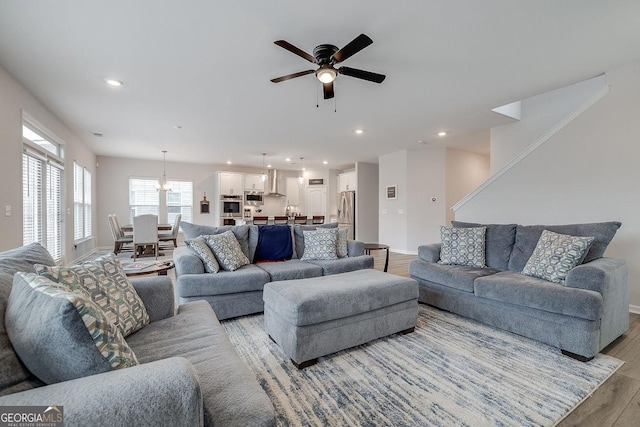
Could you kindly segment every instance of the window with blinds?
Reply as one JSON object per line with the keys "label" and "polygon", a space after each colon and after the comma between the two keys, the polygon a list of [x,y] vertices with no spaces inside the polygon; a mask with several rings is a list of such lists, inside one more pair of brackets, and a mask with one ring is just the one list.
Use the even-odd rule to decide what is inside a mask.
{"label": "window with blinds", "polygon": [[173,224],[177,214],[182,214],[181,218],[183,221],[192,222],[193,213],[193,185],[192,181],[167,181],[172,191],[166,193],[166,199],[168,218],[168,223]]}
{"label": "window with blinds", "polygon": [[133,218],[136,216],[146,214],[151,214],[158,215],[159,209],[159,193],[157,190],[159,183],[157,179],[139,178],[129,178],[129,194],[130,216],[130,222],[133,223]]}
{"label": "window with blinds", "polygon": [[79,241],[83,239],[91,237],[92,233],[91,210],[92,210],[91,199],[91,172],[74,161],[74,241]]}
{"label": "window with blinds", "polygon": [[63,151],[61,145],[31,124],[25,121],[23,125],[23,159],[22,176],[23,198],[23,245],[37,242],[45,247],[56,261],[62,260],[63,254],[63,190],[64,182]]}

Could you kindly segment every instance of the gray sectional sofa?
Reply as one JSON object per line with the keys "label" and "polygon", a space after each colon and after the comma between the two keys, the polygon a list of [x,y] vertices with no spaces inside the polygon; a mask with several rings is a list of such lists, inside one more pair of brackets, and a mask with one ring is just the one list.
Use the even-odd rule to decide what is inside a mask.
{"label": "gray sectional sofa", "polygon": [[[126,337],[126,341],[138,358],[140,365],[46,385],[30,372],[11,345],[5,324],[9,327],[11,309],[19,295],[14,295],[22,284],[15,284],[13,280],[20,280],[21,275],[12,276],[17,272],[34,272],[33,264],[54,265],[53,261],[46,250],[36,243],[24,247],[0,253],[0,379],[0,406],[32,405],[43,406],[58,405],[64,408],[64,423],[68,426],[131,426],[154,425],[189,426],[276,426],[276,415],[270,400],[252,373],[239,357],[211,308],[206,302],[200,301],[180,305],[176,311],[173,286],[169,277],[161,276],[137,278],[131,281],[144,304],[151,321],[147,326]],[[71,368],[80,362],[70,347],[68,362]],[[61,345],[54,340],[56,331],[52,331],[50,345]],[[85,335],[76,339],[91,339],[85,329]]]}
{"label": "gray sectional sofa", "polygon": [[[197,225],[182,221],[181,226],[186,239],[192,239],[202,235],[218,234],[231,230],[237,239],[243,252],[252,263],[241,267],[234,271],[220,271],[216,273],[206,273],[202,260],[186,247],[182,246],[175,249],[173,254],[176,277],[176,290],[180,303],[201,300],[207,301],[211,306],[220,320],[262,312],[264,308],[263,297],[264,284],[275,281],[310,278],[359,270],[373,267],[373,257],[364,254],[364,243],[356,241],[347,241],[348,257],[332,260],[316,260],[302,261],[298,259],[304,251],[304,240],[303,231],[308,230],[315,230],[317,226],[304,226],[296,225],[290,229],[294,247],[294,254],[292,259],[280,262],[265,262],[253,263],[259,236],[259,226],[249,225],[216,227]],[[318,226],[322,228],[337,228],[337,223]]]}
{"label": "gray sectional sofa", "polygon": [[[624,260],[603,257],[606,248],[621,224],[617,222],[548,226],[538,225],[494,224],[486,225],[486,268],[439,264],[441,244],[420,245],[418,258],[409,264],[409,275],[418,282],[420,294],[419,301],[531,338],[561,349],[563,353],[581,360],[589,360],[628,329],[629,305],[627,268]],[[543,230],[569,235],[596,237],[582,263],[569,272],[563,285],[520,274],[533,252]],[[477,227],[483,225],[452,221],[453,227]]]}

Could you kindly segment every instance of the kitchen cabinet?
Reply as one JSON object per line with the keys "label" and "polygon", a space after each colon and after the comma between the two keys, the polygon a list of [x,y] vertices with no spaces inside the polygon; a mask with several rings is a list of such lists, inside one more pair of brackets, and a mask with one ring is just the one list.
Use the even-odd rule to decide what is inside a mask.
{"label": "kitchen cabinet", "polygon": [[245,176],[244,187],[246,191],[255,191],[264,192],[264,182],[262,179],[262,175],[256,174],[246,174]]}
{"label": "kitchen cabinet", "polygon": [[239,173],[221,172],[219,174],[219,195],[244,195],[244,174]]}
{"label": "kitchen cabinet", "polygon": [[349,191],[356,191],[356,175],[355,171],[351,171],[353,172],[349,172],[343,173],[338,175],[338,192]]}
{"label": "kitchen cabinet", "polygon": [[286,197],[289,205],[295,206],[299,206],[300,200],[300,186],[298,178],[286,177]]}

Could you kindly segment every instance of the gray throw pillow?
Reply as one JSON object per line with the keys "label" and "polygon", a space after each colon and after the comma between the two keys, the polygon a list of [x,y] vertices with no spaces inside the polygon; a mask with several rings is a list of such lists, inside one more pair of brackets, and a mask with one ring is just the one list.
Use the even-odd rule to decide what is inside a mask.
{"label": "gray throw pillow", "polygon": [[304,253],[305,245],[304,235],[303,232],[306,231],[314,231],[318,229],[332,229],[338,227],[338,222],[319,225],[294,225],[294,247],[295,257],[301,258]]}
{"label": "gray throw pillow", "polygon": [[594,237],[579,237],[560,234],[544,230],[535,248],[533,253],[525,266],[521,274],[539,278],[556,283],[563,283],[569,271],[581,263],[588,251],[594,240]]}
{"label": "gray throw pillow", "polygon": [[336,234],[336,254],[338,258],[343,258],[348,256],[347,235],[347,228],[317,228],[316,231],[333,233]]}
{"label": "gray throw pillow", "polygon": [[228,231],[220,234],[208,235],[203,236],[207,244],[213,252],[219,264],[224,270],[233,271],[245,265],[249,264],[249,260],[242,251],[239,243],[232,231]]}
{"label": "gray throw pillow", "polygon": [[70,292],[61,285],[34,273],[17,273],[14,277],[13,285],[9,299],[6,316],[6,328],[12,344],[20,358],[30,371],[45,383],[50,384],[137,365],[138,361],[117,327],[109,321],[103,311],[92,302],[87,294]]}
{"label": "gray throw pillow", "polygon": [[[254,254],[250,253],[249,238],[249,234],[250,226],[246,225],[234,226],[225,226],[217,227],[193,224],[185,221],[181,221],[180,226],[183,231],[185,239],[193,239],[199,236],[220,234],[229,231],[233,232],[245,256],[252,259]],[[255,251],[255,246],[253,248]]]}
{"label": "gray throw pillow", "polygon": [[198,237],[190,240],[185,240],[185,245],[203,262],[206,273],[216,273],[219,271],[220,267],[211,249],[207,244],[203,236]]}
{"label": "gray throw pillow", "polygon": [[337,233],[328,232],[323,230],[324,231],[304,231],[305,247],[301,261],[312,260],[334,260],[338,259],[336,252]]}
{"label": "gray throw pillow", "polygon": [[486,227],[464,228],[453,228],[441,226],[441,238],[442,242],[439,263],[447,265],[463,265],[483,268],[486,266],[485,261],[485,237]]}

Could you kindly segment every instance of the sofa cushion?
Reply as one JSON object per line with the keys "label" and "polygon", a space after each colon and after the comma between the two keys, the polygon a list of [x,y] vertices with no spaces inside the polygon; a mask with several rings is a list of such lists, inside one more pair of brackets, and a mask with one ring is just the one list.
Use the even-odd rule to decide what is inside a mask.
{"label": "sofa cushion", "polygon": [[369,255],[361,255],[359,256],[354,256],[342,258],[335,260],[313,260],[305,261],[305,263],[312,264],[318,266],[322,269],[322,275],[326,276],[328,275],[344,273],[364,269],[372,269],[374,266],[373,257]]}
{"label": "sofa cushion", "polygon": [[81,294],[85,293],[105,314],[109,321],[119,328],[124,337],[148,324],[149,320],[144,304],[127,278],[117,257],[112,254],[78,266],[46,266],[38,264],[34,266],[38,274],[62,285],[64,289]]}
{"label": "sofa cushion", "polygon": [[201,260],[204,266],[205,272],[210,273],[216,273],[221,269],[211,249],[207,244],[203,236],[199,236],[189,240],[185,240],[185,244],[191,251],[194,254]]}
{"label": "sofa cushion", "polygon": [[250,226],[246,225],[234,226],[225,226],[217,227],[193,224],[185,221],[181,221],[180,226],[183,231],[185,240],[192,239],[202,235],[214,235],[223,233],[229,231],[233,232],[241,248],[244,255],[249,259],[253,259],[253,253],[249,251]]}
{"label": "sofa cushion", "polygon": [[303,232],[305,243],[304,251],[301,260],[334,260],[338,259],[336,252],[337,233],[335,228],[333,232],[323,231],[305,231]]}
{"label": "sofa cushion", "polygon": [[485,237],[486,227],[464,228],[453,228],[441,226],[440,229],[442,243],[439,263],[447,265],[464,265],[476,267],[485,267]]}
{"label": "sofa cushion", "polygon": [[601,223],[573,224],[567,225],[536,225],[528,226],[518,225],[516,231],[516,239],[509,263],[509,270],[517,272],[521,272],[532,254],[544,229],[557,233],[575,236],[590,237],[594,237],[595,239],[583,261],[585,263],[602,257],[608,245],[621,225],[621,222],[603,222]]}
{"label": "sofa cushion", "polygon": [[294,250],[296,258],[301,258],[304,253],[304,248],[305,244],[303,231],[315,231],[317,228],[330,229],[339,227],[337,222],[335,223],[331,223],[319,225],[301,225],[295,224],[293,229],[294,231]]}
{"label": "sofa cushion", "polygon": [[323,272],[322,268],[316,265],[295,259],[279,262],[261,262],[254,264],[268,273],[271,281],[299,279],[322,276]]}
{"label": "sofa cushion", "polygon": [[229,271],[233,271],[244,265],[249,264],[249,261],[247,257],[243,252],[237,239],[232,231],[227,231],[222,233],[214,235],[205,235],[204,238],[207,244],[212,250],[218,262],[223,269]]}
{"label": "sofa cushion", "polygon": [[[240,358],[210,306],[204,300],[180,305],[176,316],[155,322],[127,338],[142,364],[175,356],[186,358],[194,366],[202,392],[205,426],[266,426],[275,425],[275,414],[271,402],[256,380],[255,376]],[[221,271],[216,276],[226,273]]]}
{"label": "sofa cushion", "polygon": [[482,224],[457,221],[452,221],[452,226],[458,228],[486,227],[485,242],[485,249],[486,265],[491,268],[502,270],[507,270],[515,241],[516,231],[516,224]]}
{"label": "sofa cushion", "polygon": [[474,280],[480,277],[488,276],[500,272],[497,269],[473,267],[469,266],[464,266],[446,265],[429,262],[419,259],[411,263],[409,267],[410,276],[452,288],[471,293],[474,293]]}
{"label": "sofa cushion", "polygon": [[264,284],[269,281],[269,274],[254,264],[247,264],[232,272],[228,271],[222,270],[215,274],[185,274],[178,277],[176,281],[176,288],[177,294],[181,297],[188,297],[209,296],[256,291],[262,291]]}
{"label": "sofa cushion", "polygon": [[474,291],[476,296],[506,303],[589,320],[598,320],[601,316],[603,305],[603,299],[601,294],[594,291],[564,287],[542,279],[527,276],[511,271],[506,271],[476,279],[474,283]]}
{"label": "sofa cushion", "polygon": [[532,255],[525,266],[521,274],[540,278],[556,283],[563,283],[569,271],[582,262],[594,239],[593,237],[578,237],[555,233],[544,229]]}
{"label": "sofa cushion", "polygon": [[55,262],[47,250],[43,246],[38,243],[32,243],[27,245],[6,251],[0,253],[0,271],[12,276],[17,272],[35,272],[33,265],[37,263],[50,266],[55,265]]}
{"label": "sofa cushion", "polygon": [[100,308],[94,304],[86,293],[69,291],[63,286],[35,273],[16,273],[7,308],[6,325],[10,340],[20,358],[30,371],[47,384],[55,383],[108,371],[137,365],[137,360],[116,326],[110,322]]}
{"label": "sofa cushion", "polygon": [[264,225],[258,227],[259,231],[259,236],[254,258],[254,262],[263,261],[278,261],[292,258],[293,252],[293,244],[291,236],[291,228],[287,225]]}

